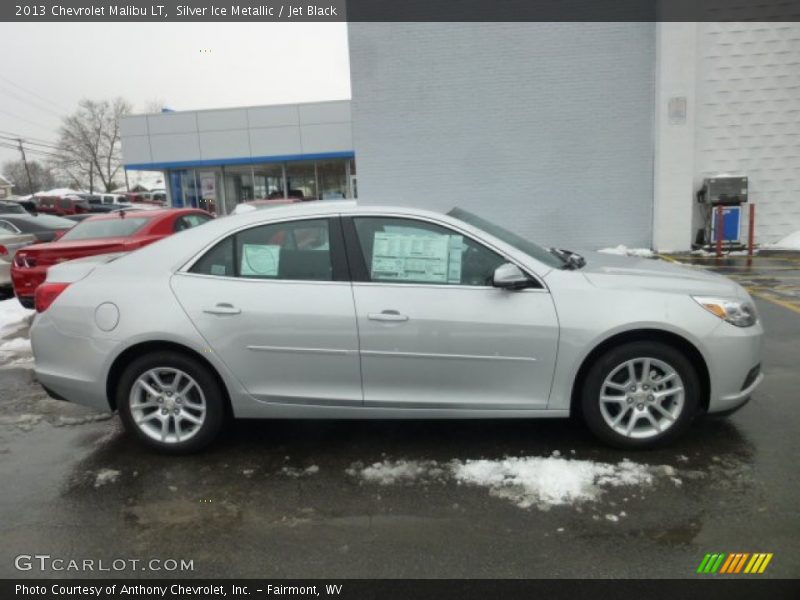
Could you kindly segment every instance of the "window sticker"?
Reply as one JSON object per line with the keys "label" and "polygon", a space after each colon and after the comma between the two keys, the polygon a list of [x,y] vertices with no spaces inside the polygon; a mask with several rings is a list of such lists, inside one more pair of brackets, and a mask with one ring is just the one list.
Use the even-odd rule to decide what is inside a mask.
{"label": "window sticker", "polygon": [[436,235],[387,232],[375,232],[374,237],[371,273],[374,279],[439,283],[461,283],[461,256],[463,248],[462,236],[454,235]]}
{"label": "window sticker", "polygon": [[278,273],[280,256],[280,245],[274,245],[248,244],[243,244],[242,249],[242,254],[240,271],[242,276],[271,277],[277,277]]}

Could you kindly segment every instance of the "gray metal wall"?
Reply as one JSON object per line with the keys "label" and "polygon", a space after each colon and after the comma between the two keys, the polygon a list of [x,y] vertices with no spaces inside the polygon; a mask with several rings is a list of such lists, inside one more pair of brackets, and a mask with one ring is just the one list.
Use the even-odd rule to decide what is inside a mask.
{"label": "gray metal wall", "polygon": [[651,23],[422,23],[414,24],[350,23],[349,28],[354,142],[358,172],[359,197],[362,202],[410,204],[445,210],[460,204],[547,244],[591,248],[623,243],[632,246],[651,246],[653,194],[653,142],[655,25]]}
{"label": "gray metal wall", "polygon": [[126,166],[160,169],[185,164],[196,166],[201,163],[223,164],[227,161],[269,159],[275,157],[300,157],[352,151],[350,100],[327,102],[174,112],[130,116],[121,120],[121,130],[123,161]]}

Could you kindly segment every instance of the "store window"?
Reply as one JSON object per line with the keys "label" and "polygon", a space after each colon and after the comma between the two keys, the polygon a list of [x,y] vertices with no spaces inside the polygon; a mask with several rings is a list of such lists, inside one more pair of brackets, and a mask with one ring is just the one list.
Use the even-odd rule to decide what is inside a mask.
{"label": "store window", "polygon": [[347,165],[346,161],[340,160],[332,160],[328,161],[319,161],[316,163],[320,194],[321,200],[336,199],[343,199],[348,196],[347,183]]}
{"label": "store window", "polygon": [[224,176],[225,184],[225,195],[227,212],[232,212],[237,203],[249,201],[255,199],[252,166],[244,167],[226,167]]}
{"label": "store window", "polygon": [[169,176],[171,189],[172,203],[172,207],[199,207],[201,204],[201,198],[199,184],[197,180],[195,171],[192,169],[170,171]]}
{"label": "store window", "polygon": [[273,163],[262,165],[254,165],[253,169],[254,185],[254,194],[256,199],[266,199],[283,198],[285,195],[283,175],[283,163]]}
{"label": "store window", "polygon": [[314,161],[287,162],[286,169],[288,197],[301,198],[305,200],[314,200],[318,198],[316,175],[316,165]]}

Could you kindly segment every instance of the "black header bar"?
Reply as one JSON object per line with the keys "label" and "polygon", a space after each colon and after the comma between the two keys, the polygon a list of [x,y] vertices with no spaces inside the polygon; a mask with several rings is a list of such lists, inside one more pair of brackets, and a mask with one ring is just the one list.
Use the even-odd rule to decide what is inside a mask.
{"label": "black header bar", "polygon": [[322,22],[448,22],[465,21],[469,22],[632,21],[800,21],[800,0],[275,0],[30,0],[13,0],[0,3],[0,20],[10,22],[299,22],[307,21]]}

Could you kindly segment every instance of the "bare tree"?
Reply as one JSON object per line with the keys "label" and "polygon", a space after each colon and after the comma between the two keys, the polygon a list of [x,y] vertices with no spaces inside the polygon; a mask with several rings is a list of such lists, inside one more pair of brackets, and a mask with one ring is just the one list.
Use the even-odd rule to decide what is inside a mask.
{"label": "bare tree", "polygon": [[37,161],[28,160],[28,171],[30,175],[31,186],[28,185],[28,179],[25,166],[21,160],[15,161],[8,161],[2,164],[2,174],[14,184],[14,193],[18,195],[27,195],[35,192],[54,188],[57,184],[57,180],[52,170],[47,166]]}
{"label": "bare tree", "polygon": [[131,104],[122,98],[111,100],[94,101],[87,99],[82,100],[74,113],[64,118],[59,133],[57,166],[70,179],[88,186],[90,191],[94,191],[96,177],[104,191],[110,191],[117,186],[114,180],[121,168],[120,119],[131,112]]}

